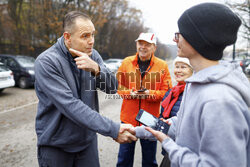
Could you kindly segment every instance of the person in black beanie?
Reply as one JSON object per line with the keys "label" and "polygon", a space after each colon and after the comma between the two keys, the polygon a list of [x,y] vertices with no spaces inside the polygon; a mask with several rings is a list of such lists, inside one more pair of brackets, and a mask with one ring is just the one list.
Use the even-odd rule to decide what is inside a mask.
{"label": "person in black beanie", "polygon": [[167,151],[172,167],[204,166],[209,167],[250,167],[250,113],[249,109],[250,105],[250,85],[248,80],[242,71],[239,65],[232,63],[220,61],[224,48],[229,45],[235,43],[238,30],[241,24],[241,20],[227,7],[221,4],[215,3],[203,3],[192,7],[184,12],[178,21],[179,32],[175,34],[174,40],[177,44],[178,48],[178,56],[188,58],[194,70],[194,75],[185,80],[186,84],[181,105],[177,116],[164,121],[171,125],[167,135],[159,131],[154,130],[148,126],[145,129],[152,133],[162,144],[163,148]]}
{"label": "person in black beanie", "polygon": [[185,11],[182,15],[178,21],[179,32],[192,47],[199,53],[204,57],[210,60],[219,60],[222,58],[223,52],[226,46],[230,45],[236,42],[238,29],[241,24],[241,20],[227,7],[223,5],[219,4],[209,3],[199,5],[195,6]]}

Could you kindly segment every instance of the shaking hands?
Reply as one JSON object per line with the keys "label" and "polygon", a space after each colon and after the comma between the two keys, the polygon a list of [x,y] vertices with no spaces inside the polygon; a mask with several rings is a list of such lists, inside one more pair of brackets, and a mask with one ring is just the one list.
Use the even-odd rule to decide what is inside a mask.
{"label": "shaking hands", "polygon": [[120,126],[120,130],[117,138],[115,139],[114,140],[119,143],[122,144],[127,143],[131,143],[132,141],[136,141],[137,139],[135,135],[135,128],[130,124],[121,124]]}

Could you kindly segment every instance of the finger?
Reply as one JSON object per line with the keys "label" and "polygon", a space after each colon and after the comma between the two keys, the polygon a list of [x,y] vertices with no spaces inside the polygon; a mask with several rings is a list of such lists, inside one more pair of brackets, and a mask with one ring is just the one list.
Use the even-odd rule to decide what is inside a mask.
{"label": "finger", "polygon": [[84,55],[80,56],[82,57],[78,57],[74,59],[76,62],[86,61],[86,59]]}
{"label": "finger", "polygon": [[156,131],[149,127],[145,127],[145,129],[152,133],[154,136],[157,136],[157,131]]}
{"label": "finger", "polygon": [[159,131],[153,130],[152,128],[146,127],[145,129],[152,133],[157,139],[161,142],[167,138],[169,137],[165,134]]}
{"label": "finger", "polygon": [[77,62],[78,61],[92,61],[90,60],[94,61],[91,59],[90,58],[87,54],[80,52],[81,55],[80,56],[75,58],[74,60]]}
{"label": "finger", "polygon": [[169,126],[170,125],[172,124],[171,120],[166,120],[166,122]]}
{"label": "finger", "polygon": [[76,68],[81,69],[86,69],[86,66],[82,64],[76,66],[78,67]]}
{"label": "finger", "polygon": [[78,60],[80,61],[76,61],[76,65],[87,64],[86,60]]}
{"label": "finger", "polygon": [[168,118],[167,120],[162,118],[161,119],[161,120],[169,125],[171,125],[171,122]]}
{"label": "finger", "polygon": [[120,124],[120,128],[119,133],[123,133],[125,130],[124,124],[122,124],[124,123]]}
{"label": "finger", "polygon": [[137,139],[134,135],[130,134],[127,134],[129,140],[136,141],[137,141]]}
{"label": "finger", "polygon": [[174,122],[170,119],[167,119],[166,122],[169,126],[170,125]]}
{"label": "finger", "polygon": [[166,123],[167,121],[167,120],[162,118],[159,120],[161,120]]}
{"label": "finger", "polygon": [[136,137],[127,131],[126,131],[122,133],[124,134],[123,135],[128,139],[125,140],[130,140],[135,141],[138,139]]}
{"label": "finger", "polygon": [[136,135],[135,128],[133,126],[132,128],[128,128],[127,131],[133,135]]}
{"label": "finger", "polygon": [[82,56],[87,55],[85,53],[78,51],[74,49],[70,48],[69,51],[72,55],[81,57]]}
{"label": "finger", "polygon": [[121,129],[124,133],[124,131],[129,131],[127,130],[133,131],[134,128],[133,125],[129,124],[121,124]]}

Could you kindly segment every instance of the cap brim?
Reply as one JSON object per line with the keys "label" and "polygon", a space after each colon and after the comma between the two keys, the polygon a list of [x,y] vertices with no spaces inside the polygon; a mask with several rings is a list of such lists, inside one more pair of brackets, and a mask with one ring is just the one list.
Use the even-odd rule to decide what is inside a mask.
{"label": "cap brim", "polygon": [[135,42],[139,41],[142,40],[140,41],[145,41],[152,44],[157,44],[154,42],[143,39],[139,38],[135,40]]}

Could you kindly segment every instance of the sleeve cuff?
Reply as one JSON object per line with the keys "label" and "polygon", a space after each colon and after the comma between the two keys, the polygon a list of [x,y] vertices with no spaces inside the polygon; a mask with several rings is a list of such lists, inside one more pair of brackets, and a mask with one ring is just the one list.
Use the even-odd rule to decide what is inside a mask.
{"label": "sleeve cuff", "polygon": [[178,144],[174,143],[176,142],[174,141],[169,137],[165,139],[162,143],[162,145],[163,149],[169,153],[169,151],[170,151],[172,147],[176,147],[174,146]]}
{"label": "sleeve cuff", "polygon": [[139,127],[135,127],[136,135],[137,138],[143,139],[147,139],[151,141],[156,141],[157,139],[151,134],[153,133],[151,133],[145,129],[145,126],[141,126]]}
{"label": "sleeve cuff", "polygon": [[114,138],[112,139],[117,139],[118,135],[119,135],[120,127],[120,123],[114,122],[112,122],[111,131],[110,137]]}

